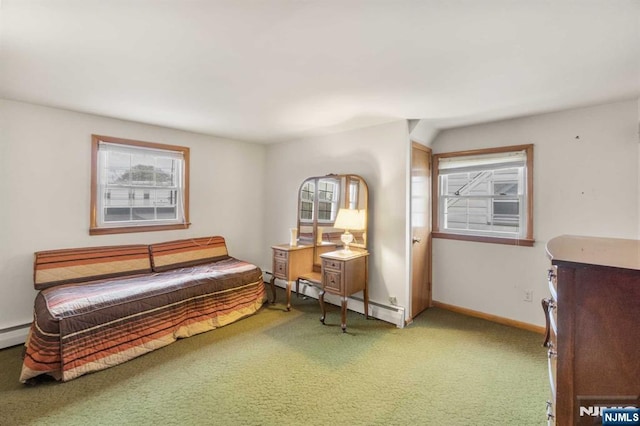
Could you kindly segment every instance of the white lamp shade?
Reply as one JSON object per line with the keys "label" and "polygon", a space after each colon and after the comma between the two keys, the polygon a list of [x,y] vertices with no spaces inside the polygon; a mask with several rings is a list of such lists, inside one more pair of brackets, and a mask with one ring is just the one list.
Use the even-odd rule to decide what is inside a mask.
{"label": "white lamp shade", "polygon": [[347,209],[339,209],[336,220],[334,224],[335,228],[347,230],[361,230],[365,229],[366,212],[365,210]]}

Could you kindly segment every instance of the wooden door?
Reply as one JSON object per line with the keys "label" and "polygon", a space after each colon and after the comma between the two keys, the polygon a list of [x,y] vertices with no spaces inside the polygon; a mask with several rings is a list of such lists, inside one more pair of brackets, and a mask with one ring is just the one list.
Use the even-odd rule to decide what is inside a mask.
{"label": "wooden door", "polygon": [[421,312],[428,308],[431,304],[431,228],[432,224],[431,211],[431,149],[414,142],[412,146],[411,165],[411,213],[412,249],[411,311],[410,318],[414,318]]}

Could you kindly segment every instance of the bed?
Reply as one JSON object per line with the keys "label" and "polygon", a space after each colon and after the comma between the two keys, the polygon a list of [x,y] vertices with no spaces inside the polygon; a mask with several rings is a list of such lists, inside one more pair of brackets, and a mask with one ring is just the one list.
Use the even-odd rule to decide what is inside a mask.
{"label": "bed", "polygon": [[256,265],[228,256],[224,238],[218,236],[168,242],[146,246],[142,245],[56,250],[36,253],[34,264],[34,284],[38,291],[34,306],[34,319],[27,339],[20,381],[24,383],[34,382],[38,376],[49,375],[57,380],[68,381],[84,374],[108,368],[167,345],[177,340],[226,325],[257,312],[266,300],[262,272]]}

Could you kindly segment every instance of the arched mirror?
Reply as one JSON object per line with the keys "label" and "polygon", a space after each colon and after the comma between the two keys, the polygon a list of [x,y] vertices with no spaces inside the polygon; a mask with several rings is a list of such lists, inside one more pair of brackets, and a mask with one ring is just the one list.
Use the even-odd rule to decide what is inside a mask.
{"label": "arched mirror", "polygon": [[298,242],[302,245],[312,245],[314,249],[313,258],[314,270],[319,270],[320,264],[320,254],[334,250],[339,246],[345,246],[345,233],[352,235],[347,243],[352,250],[367,250],[367,224],[368,188],[366,183],[362,177],[353,174],[337,175],[331,174],[325,176],[308,178],[300,185],[298,204]]}

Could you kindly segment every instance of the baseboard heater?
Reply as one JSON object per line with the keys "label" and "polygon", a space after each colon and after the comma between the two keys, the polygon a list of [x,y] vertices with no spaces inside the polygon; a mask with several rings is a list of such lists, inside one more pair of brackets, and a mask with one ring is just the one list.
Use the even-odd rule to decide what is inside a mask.
{"label": "baseboard heater", "polygon": [[[405,311],[404,307],[388,305],[369,300],[368,304],[369,316],[395,325],[399,328],[405,328]],[[364,314],[364,301],[361,297],[348,297],[348,309],[352,311]],[[300,295],[318,299],[319,289],[312,285],[300,282]],[[341,297],[336,295],[325,293],[324,301],[336,306],[341,306]]]}
{"label": "baseboard heater", "polygon": [[2,329],[0,329],[0,349],[6,348],[12,346],[23,344],[25,342],[28,335],[30,324],[22,324],[24,325],[19,325]]}

